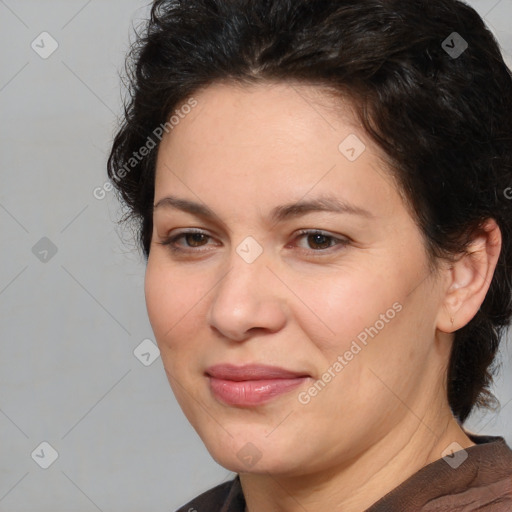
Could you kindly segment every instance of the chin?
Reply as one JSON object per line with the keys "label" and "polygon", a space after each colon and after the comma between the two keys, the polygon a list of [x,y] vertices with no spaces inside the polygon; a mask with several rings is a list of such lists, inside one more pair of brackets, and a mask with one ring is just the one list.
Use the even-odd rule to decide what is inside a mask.
{"label": "chin", "polygon": [[228,470],[236,473],[240,473],[286,475],[291,475],[296,473],[297,468],[292,466],[291,462],[284,459],[277,461],[274,454],[271,460],[267,459],[264,454],[258,455],[256,451],[252,456],[248,452],[241,456],[242,462],[236,454],[232,455],[221,454],[215,455],[210,452],[214,460],[220,465]]}
{"label": "chin", "polygon": [[212,458],[220,465],[229,470],[238,473],[269,474],[292,474],[304,467],[304,461],[294,460],[290,460],[290,455],[297,451],[288,447],[273,443],[265,435],[250,429],[246,428],[242,435],[234,435],[230,438],[228,434],[222,435],[222,439],[209,437],[202,439]]}

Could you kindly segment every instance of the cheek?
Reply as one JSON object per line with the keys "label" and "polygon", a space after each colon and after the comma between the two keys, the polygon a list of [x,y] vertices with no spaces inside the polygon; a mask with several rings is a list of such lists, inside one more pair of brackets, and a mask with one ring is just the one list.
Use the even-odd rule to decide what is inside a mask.
{"label": "cheek", "polygon": [[305,318],[301,328],[309,334],[310,339],[316,339],[318,347],[332,358],[348,350],[353,340],[360,339],[364,342],[366,330],[378,322],[377,327],[382,327],[381,314],[388,320],[396,316],[393,305],[401,295],[400,290],[400,283],[382,277],[382,273],[372,269],[354,269],[349,272],[341,272],[337,275],[334,274],[299,292],[304,297],[309,297],[308,303],[316,315],[314,322],[308,321],[312,315]]}
{"label": "cheek", "polygon": [[318,319],[313,323],[304,318],[300,327],[317,347],[310,353],[317,364],[319,382],[306,390],[302,400],[311,399],[310,411],[321,416],[329,410],[329,421],[345,425],[355,437],[359,428],[362,432],[372,424],[377,429],[376,417],[381,418],[400,407],[400,403],[380,379],[389,384],[400,395],[406,395],[402,388],[402,369],[407,366],[411,350],[407,311],[413,306],[405,300],[408,288],[405,274],[385,277],[382,271],[367,269],[363,272],[353,271],[336,279],[325,279],[322,287],[305,291],[314,302],[313,309],[322,320],[321,326]]}
{"label": "cheek", "polygon": [[[369,271],[358,279],[346,279],[338,286],[332,286],[322,300],[339,305],[322,318],[337,333],[319,347],[323,352],[326,368],[332,368],[338,359],[339,364],[332,370],[336,375],[327,392],[323,392],[323,400],[335,407],[342,401],[345,414],[349,412],[356,417],[367,417],[380,410],[384,416],[386,409],[401,408],[397,396],[405,400],[423,378],[426,363],[430,357],[433,320],[435,316],[435,305],[429,285],[420,286],[411,293],[418,279],[404,267],[402,274],[396,273],[392,279]],[[368,405],[364,412],[360,404]]]}
{"label": "cheek", "polygon": [[190,392],[197,387],[196,381],[191,379],[197,372],[197,357],[200,350],[198,344],[201,338],[197,332],[201,327],[196,315],[201,315],[201,286],[192,281],[177,269],[173,268],[157,257],[150,256],[146,270],[144,287],[148,316],[159,348],[162,361],[169,383],[177,400],[187,417],[191,418],[193,406],[190,402]]}
{"label": "cheek", "polygon": [[148,316],[156,338],[162,352],[178,350],[181,345],[185,344],[181,342],[186,336],[186,332],[195,326],[190,322],[200,305],[200,298],[201,288],[193,279],[192,281],[176,268],[171,268],[156,257],[150,256],[146,270],[144,287]]}
{"label": "cheek", "polygon": [[[311,314],[301,319],[301,328],[316,346],[317,355],[321,354],[317,368],[323,372],[321,379],[330,383],[317,395],[322,395],[313,407],[325,408],[335,411],[342,405],[343,413],[368,419],[368,414],[398,407],[399,403],[383,382],[385,382],[400,395],[407,396],[408,391],[404,388],[411,384],[403,375],[403,368],[414,368],[413,375],[421,375],[423,361],[428,357],[428,344],[419,344],[414,340],[424,338],[431,334],[428,321],[420,321],[429,306],[430,295],[420,287],[412,294],[411,290],[418,285],[418,268],[411,264],[393,265],[391,259],[381,266],[370,266],[339,273],[336,278],[326,278],[316,283],[323,286],[310,286],[301,288],[304,297],[309,297],[312,308],[321,320],[310,321]],[[364,413],[360,408],[363,403],[369,406]]]}

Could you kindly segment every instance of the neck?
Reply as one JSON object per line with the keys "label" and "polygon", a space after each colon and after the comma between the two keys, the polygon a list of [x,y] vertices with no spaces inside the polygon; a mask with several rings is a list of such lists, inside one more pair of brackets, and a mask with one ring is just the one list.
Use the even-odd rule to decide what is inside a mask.
{"label": "neck", "polygon": [[426,415],[421,419],[409,413],[403,423],[384,437],[376,441],[356,459],[326,468],[320,472],[312,473],[297,472],[285,475],[267,473],[263,474],[240,473],[240,479],[247,506],[246,512],[267,512],[271,511],[290,512],[302,512],[306,510],[330,510],[340,512],[362,512],[423,467],[441,458],[444,450],[455,441],[465,448],[475,445],[467,436],[450,413],[446,411],[444,415],[430,416]]}

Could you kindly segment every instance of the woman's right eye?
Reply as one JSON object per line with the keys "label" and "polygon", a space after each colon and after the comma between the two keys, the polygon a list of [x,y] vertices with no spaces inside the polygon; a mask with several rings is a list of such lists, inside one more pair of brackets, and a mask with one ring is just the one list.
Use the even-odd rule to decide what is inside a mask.
{"label": "woman's right eye", "polygon": [[[168,246],[171,251],[176,252],[197,252],[193,248],[202,246],[201,242],[211,237],[205,233],[200,231],[186,231],[171,236],[166,238],[160,242],[156,242],[164,246]],[[183,238],[183,239],[187,241],[188,248],[192,248],[192,250],[177,245],[177,241]]]}

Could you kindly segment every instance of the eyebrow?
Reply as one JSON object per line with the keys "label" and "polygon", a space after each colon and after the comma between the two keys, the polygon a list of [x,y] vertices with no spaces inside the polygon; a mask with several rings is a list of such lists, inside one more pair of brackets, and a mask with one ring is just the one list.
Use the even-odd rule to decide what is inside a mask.
{"label": "eyebrow", "polygon": [[[311,200],[303,200],[278,206],[273,209],[270,213],[269,220],[272,224],[298,217],[314,212],[331,212],[341,214],[346,214],[357,215],[369,218],[375,217],[371,212],[331,195],[325,195]],[[180,198],[173,196],[168,196],[159,200],[153,207],[153,211],[162,208],[168,208],[177,209],[207,219],[212,220],[216,219],[220,221],[217,215],[207,206],[187,199]]]}

